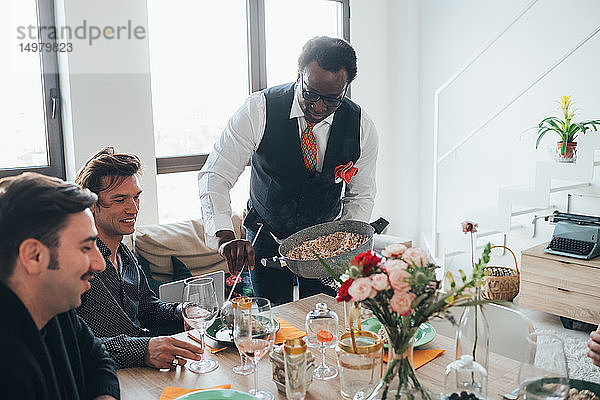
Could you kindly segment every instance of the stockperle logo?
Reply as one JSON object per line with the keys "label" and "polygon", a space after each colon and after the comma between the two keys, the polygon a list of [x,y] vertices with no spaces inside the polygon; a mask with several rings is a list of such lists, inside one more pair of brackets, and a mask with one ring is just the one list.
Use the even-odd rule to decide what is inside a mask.
{"label": "stockperle logo", "polygon": [[146,38],[147,33],[144,26],[134,25],[130,19],[126,24],[120,25],[109,25],[101,26],[88,24],[87,20],[83,20],[81,24],[74,26],[67,25],[58,27],[30,25],[26,26],[21,25],[16,28],[18,40],[26,40],[37,41],[48,38],[54,40],[70,42],[74,39],[87,40],[89,46],[93,45],[94,42],[100,40],[141,40]]}

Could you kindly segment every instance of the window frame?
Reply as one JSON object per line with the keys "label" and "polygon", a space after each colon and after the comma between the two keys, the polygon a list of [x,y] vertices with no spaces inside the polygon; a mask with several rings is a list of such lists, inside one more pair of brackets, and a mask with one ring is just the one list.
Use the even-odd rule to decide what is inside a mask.
{"label": "window frame", "polygon": [[[39,53],[41,72],[40,76],[42,87],[47,158],[48,166],[32,166],[16,168],[0,168],[0,178],[17,175],[26,172],[35,172],[64,179],[66,178],[63,137],[63,129],[61,117],[60,86],[58,59],[58,52],[44,51]],[[40,27],[55,27],[55,8],[53,0],[36,0],[38,31],[38,41],[45,43],[56,43],[56,38],[49,38],[51,29],[40,30]]]}
{"label": "window frame", "polygon": [[[265,17],[265,7],[264,0],[247,0],[246,4],[248,51],[248,61],[249,65],[248,70],[250,87],[249,88],[250,93],[262,90],[267,87],[266,50]],[[208,157],[208,153],[193,154],[174,156],[166,156],[156,157],[156,164],[157,174],[164,174],[182,172],[198,171],[202,168]],[[343,38],[350,43],[350,7],[349,0],[323,0],[326,1],[333,1],[342,4],[342,28]],[[346,95],[350,98],[350,87]]]}

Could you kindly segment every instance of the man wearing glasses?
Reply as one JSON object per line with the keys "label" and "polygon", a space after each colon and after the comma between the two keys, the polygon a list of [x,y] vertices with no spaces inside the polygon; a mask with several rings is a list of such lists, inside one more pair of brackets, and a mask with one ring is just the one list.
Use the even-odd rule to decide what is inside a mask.
{"label": "man wearing glasses", "polygon": [[[276,270],[263,267],[259,259],[278,256],[278,241],[306,227],[340,218],[368,221],[374,204],[375,192],[375,166],[377,155],[377,134],[373,123],[360,107],[345,97],[349,85],[357,75],[356,56],[352,47],[342,39],[320,36],[307,41],[299,57],[297,81],[252,94],[230,120],[199,175],[199,189],[207,244],[217,247],[226,259],[231,272],[236,273],[245,265],[249,266],[255,295],[269,298],[275,305],[292,301],[293,274],[286,269]],[[232,223],[229,191],[249,162],[251,166],[250,198],[247,207],[248,214],[244,222],[247,232],[247,240],[235,239]],[[322,292],[335,294],[318,280],[298,278],[301,298]],[[253,248],[250,243],[255,237],[261,223],[262,227]]]}

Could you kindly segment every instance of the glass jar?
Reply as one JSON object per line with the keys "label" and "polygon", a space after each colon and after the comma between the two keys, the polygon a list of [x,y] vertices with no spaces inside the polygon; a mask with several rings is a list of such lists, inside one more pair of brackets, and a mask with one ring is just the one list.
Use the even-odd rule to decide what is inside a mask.
{"label": "glass jar", "polygon": [[441,396],[442,400],[482,400],[487,399],[487,371],[482,365],[475,361],[471,355],[462,355],[459,359],[454,361],[447,366],[445,372],[444,387],[444,391]]}
{"label": "glass jar", "polygon": [[383,343],[382,339],[378,334],[367,331],[352,331],[343,333],[340,337],[336,351],[338,360],[338,365],[340,374],[341,394],[344,399],[362,398],[369,394],[376,386],[379,382],[381,378],[383,369]]}
{"label": "glass jar", "polygon": [[[285,394],[286,390],[285,364],[284,357],[284,345],[274,346],[269,355],[272,365],[272,373],[273,379],[279,391]],[[307,367],[305,374],[306,385],[307,389],[312,382],[313,378],[313,373],[315,366],[315,359],[312,353],[309,350],[306,354],[306,363]]]}
{"label": "glass jar", "polygon": [[304,400],[307,388],[305,376],[307,369],[307,346],[303,339],[291,339],[285,341],[284,348],[285,379],[286,393],[286,398],[289,400]]}

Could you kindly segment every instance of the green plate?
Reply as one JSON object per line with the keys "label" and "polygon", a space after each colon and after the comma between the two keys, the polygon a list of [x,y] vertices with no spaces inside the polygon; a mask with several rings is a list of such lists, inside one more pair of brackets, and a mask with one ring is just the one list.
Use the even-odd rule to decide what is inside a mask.
{"label": "green plate", "polygon": [[570,379],[570,387],[579,390],[588,390],[593,392],[596,396],[600,397],[600,384],[595,383],[576,379]]}
{"label": "green plate", "polygon": [[[234,343],[231,334],[231,330],[226,328],[223,324],[221,319],[219,318],[206,330],[206,336],[222,345],[234,345]],[[280,327],[279,321],[275,320],[275,332],[279,331]]]}
{"label": "green plate", "polygon": [[174,400],[219,400],[223,399],[236,400],[255,400],[257,398],[247,393],[229,389],[216,389],[214,390],[206,390],[195,392],[189,393],[179,397]]}
{"label": "green plate", "polygon": [[[429,343],[435,338],[436,332],[432,325],[428,323],[424,323],[420,326],[415,339],[414,348],[416,348]],[[361,322],[361,326],[363,330],[365,330],[377,333],[381,327],[381,323],[375,318],[370,318],[366,320]]]}

